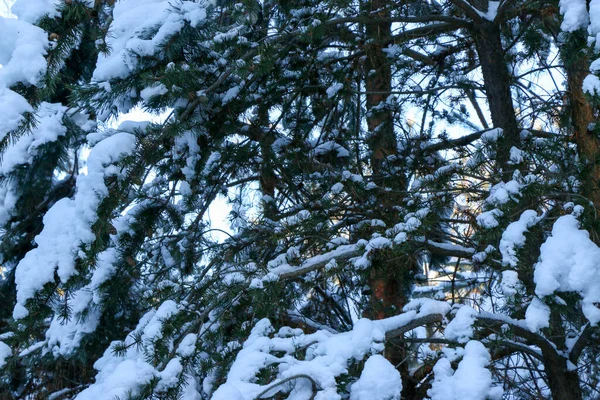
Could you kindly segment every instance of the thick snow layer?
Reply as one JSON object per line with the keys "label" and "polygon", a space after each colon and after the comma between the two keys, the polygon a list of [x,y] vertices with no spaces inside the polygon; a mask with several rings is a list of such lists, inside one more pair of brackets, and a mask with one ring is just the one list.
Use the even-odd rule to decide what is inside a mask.
{"label": "thick snow layer", "polygon": [[[160,46],[165,43],[182,29],[186,21],[195,27],[206,17],[205,4],[189,1],[183,1],[175,7],[171,0],[123,0],[116,3],[113,12],[113,19],[108,36],[107,43],[111,50],[110,54],[101,54],[98,59],[96,68],[92,77],[97,81],[107,81],[117,78],[125,78],[137,69],[137,56],[155,56],[160,50]],[[148,35],[151,32],[155,32],[149,39]]]}
{"label": "thick snow layer", "polygon": [[399,400],[402,387],[401,377],[397,369],[387,360],[382,356],[377,354],[370,357],[366,362],[360,377],[351,387],[350,400]]}
{"label": "thick snow layer", "polygon": [[44,227],[42,231],[35,239],[37,247],[26,254],[16,267],[15,280],[17,288],[17,302],[13,315],[18,320],[28,315],[25,305],[26,301],[31,298],[47,283],[53,281],[55,272],[64,284],[75,273],[75,261],[82,246],[90,243],[96,238],[90,227],[97,221],[96,211],[101,202],[109,193],[104,181],[105,177],[118,174],[118,170],[112,165],[133,152],[137,140],[132,134],[120,132],[101,141],[91,150],[88,159],[88,175],[78,175],[76,186],[77,190],[74,199],[63,198],[51,207],[43,218]]}
{"label": "thick snow layer", "polygon": [[475,400],[498,399],[502,398],[502,388],[492,386],[492,378],[491,373],[486,367],[490,361],[490,356],[486,348],[479,341],[469,341],[465,346],[463,358],[460,362],[456,371],[453,371],[450,362],[447,358],[443,358],[438,361],[434,367],[434,372],[435,378],[431,389],[427,392],[432,400]]}
{"label": "thick snow layer", "polygon": [[47,34],[40,28],[18,19],[0,18],[0,64],[3,66],[0,69],[0,88],[4,86],[8,87],[17,83],[32,84],[36,84],[45,72],[47,65],[44,57],[48,43]]}
{"label": "thick snow layer", "polygon": [[564,31],[571,32],[581,29],[587,28],[589,23],[589,18],[586,4],[586,0],[560,0],[560,11],[564,18],[560,28]]}
{"label": "thick snow layer", "polygon": [[540,257],[534,271],[534,281],[536,285],[536,293],[540,298],[551,295],[556,292],[565,292],[570,291],[579,293],[583,301],[582,306],[584,314],[592,324],[600,323],[600,310],[595,304],[600,303],[600,248],[590,240],[588,231],[579,229],[579,223],[573,215],[566,215],[559,218],[554,224],[551,236],[542,244]]}
{"label": "thick snow layer", "polygon": [[55,17],[59,15],[56,6],[60,4],[60,0],[17,0],[11,8],[12,13],[16,15],[18,19],[26,22],[33,23],[37,22],[38,20],[47,15],[50,17]]}

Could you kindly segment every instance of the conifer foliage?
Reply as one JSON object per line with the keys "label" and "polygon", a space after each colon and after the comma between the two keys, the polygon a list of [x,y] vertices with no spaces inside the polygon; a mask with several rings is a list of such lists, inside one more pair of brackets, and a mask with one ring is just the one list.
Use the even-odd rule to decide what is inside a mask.
{"label": "conifer foliage", "polygon": [[[17,0],[0,20],[0,256],[2,269],[0,319],[0,397],[26,399],[321,399],[432,399],[596,399],[599,393],[600,251],[600,125],[596,125],[600,91],[600,0],[301,0]],[[115,123],[136,108],[144,111],[145,121]],[[213,216],[228,214],[229,227],[221,230]]]}

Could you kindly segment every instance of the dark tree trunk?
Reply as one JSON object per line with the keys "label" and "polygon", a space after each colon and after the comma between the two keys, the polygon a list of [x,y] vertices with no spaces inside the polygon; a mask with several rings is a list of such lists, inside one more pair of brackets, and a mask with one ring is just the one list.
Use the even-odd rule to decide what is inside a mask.
{"label": "dark tree trunk", "polygon": [[554,355],[550,355],[544,354],[545,363],[544,363],[548,384],[550,388],[553,400],[579,400],[583,398],[579,382],[579,377],[577,371],[569,371],[567,368],[567,361],[565,358]]}
{"label": "dark tree trunk", "polygon": [[[369,136],[367,143],[371,152],[371,164],[373,180],[380,188],[378,200],[378,216],[388,224],[393,224],[397,212],[391,207],[402,203],[402,195],[397,194],[406,189],[406,181],[403,174],[391,173],[390,165],[398,162],[388,157],[398,155],[397,142],[393,122],[393,113],[385,107],[385,103],[391,92],[392,84],[392,75],[390,63],[382,47],[392,39],[391,23],[380,19],[389,17],[389,10],[392,5],[389,0],[374,0],[365,4],[365,11],[369,13],[371,22],[365,23],[365,32],[367,36],[365,74],[367,121]],[[372,260],[370,279],[372,309],[369,318],[380,319],[399,313],[407,301],[407,295],[410,282],[403,277],[403,271],[410,267],[410,260],[389,262],[384,251]],[[385,357],[399,369],[403,382],[402,398],[414,398],[415,384],[411,381],[406,360],[406,347],[401,338],[386,344]],[[394,193],[387,192],[382,188],[394,188]]]}
{"label": "dark tree trunk", "polygon": [[474,31],[474,38],[481,68],[492,121],[494,127],[503,129],[503,138],[498,142],[497,153],[497,166],[502,169],[502,176],[505,181],[511,179],[514,166],[508,163],[510,159],[510,149],[514,146],[518,146],[520,141],[520,135],[511,96],[511,79],[507,68],[498,25],[485,19],[481,19],[475,22]]}

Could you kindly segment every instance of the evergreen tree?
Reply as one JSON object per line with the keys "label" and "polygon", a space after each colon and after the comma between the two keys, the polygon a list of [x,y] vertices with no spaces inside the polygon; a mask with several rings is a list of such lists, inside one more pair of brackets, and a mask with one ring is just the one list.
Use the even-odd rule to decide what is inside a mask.
{"label": "evergreen tree", "polygon": [[[600,279],[598,236],[598,133],[595,124],[600,86],[595,59],[600,1],[374,0],[281,1],[129,0],[18,0],[11,9],[18,19],[0,18],[0,151],[0,251],[3,271],[0,334],[0,389],[5,398],[120,399],[440,399],[552,398],[556,400],[597,398]],[[145,111],[148,121],[115,123],[116,119],[137,107]],[[231,228],[221,231],[209,217],[226,207]]]}

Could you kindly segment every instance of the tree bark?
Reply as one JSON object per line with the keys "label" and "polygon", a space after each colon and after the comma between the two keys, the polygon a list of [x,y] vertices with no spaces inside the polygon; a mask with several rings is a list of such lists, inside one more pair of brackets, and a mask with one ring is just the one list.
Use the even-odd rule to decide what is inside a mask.
{"label": "tree bark", "polygon": [[[398,152],[392,112],[384,106],[391,92],[392,84],[392,75],[390,63],[382,47],[392,39],[391,24],[388,19],[392,5],[390,0],[373,0],[365,3],[364,11],[370,14],[369,22],[365,23],[365,30],[367,42],[365,49],[366,56],[365,75],[368,139],[367,143],[371,152],[371,165],[374,183],[380,187],[378,199],[378,216],[388,224],[392,224],[397,213],[392,207],[402,203],[402,196],[394,193],[398,193],[406,189],[406,180],[402,173],[395,173],[392,167],[397,161],[392,156],[396,156]],[[407,295],[410,282],[403,277],[403,271],[410,267],[411,261],[407,259],[390,263],[384,252],[373,257],[370,275],[371,301],[371,319],[381,319],[399,313],[407,302]],[[384,356],[399,369],[403,382],[402,398],[414,398],[415,383],[411,381],[406,358],[406,347],[401,337],[387,341]],[[385,188],[395,188],[393,193],[387,192]]]}
{"label": "tree bark", "polygon": [[580,156],[588,163],[584,171],[583,191],[583,195],[591,201],[596,209],[600,211],[600,139],[588,128],[595,120],[593,107],[586,97],[583,91],[583,81],[589,73],[590,62],[586,53],[586,35],[581,31],[573,33],[566,45],[561,50],[567,76],[567,96],[574,139]]}
{"label": "tree bark", "polygon": [[548,384],[550,388],[553,400],[575,400],[582,399],[582,392],[579,383],[579,377],[577,371],[569,371],[567,367],[567,360],[562,357],[554,356],[543,354],[545,360],[544,365]]}
{"label": "tree bark", "polygon": [[510,164],[510,149],[514,146],[518,146],[520,141],[520,133],[512,101],[511,88],[511,80],[504,56],[504,52],[501,41],[500,29],[497,23],[481,18],[474,24],[474,38],[482,72],[491,116],[494,127],[503,129],[503,138],[498,141],[497,152],[497,167],[502,169],[502,177],[504,181],[510,180],[515,167]]}

